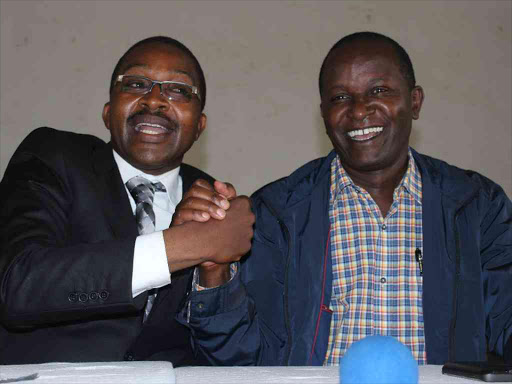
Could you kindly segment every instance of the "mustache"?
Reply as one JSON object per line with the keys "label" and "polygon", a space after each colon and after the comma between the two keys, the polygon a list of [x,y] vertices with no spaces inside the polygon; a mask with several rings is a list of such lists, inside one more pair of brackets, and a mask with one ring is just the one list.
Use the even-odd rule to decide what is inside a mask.
{"label": "mustache", "polygon": [[148,119],[149,120],[155,120],[155,124],[157,122],[171,129],[175,129],[179,128],[179,122],[173,119],[171,119],[162,112],[158,112],[150,113],[146,111],[138,111],[130,115],[127,120],[127,123],[133,126],[142,120]]}

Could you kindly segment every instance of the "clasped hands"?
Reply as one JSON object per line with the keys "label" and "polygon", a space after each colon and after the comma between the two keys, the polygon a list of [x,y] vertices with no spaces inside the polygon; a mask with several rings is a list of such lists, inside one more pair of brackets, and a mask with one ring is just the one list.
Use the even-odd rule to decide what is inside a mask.
{"label": "clasped hands", "polygon": [[204,246],[209,259],[199,264],[199,285],[206,287],[215,287],[223,284],[230,279],[230,263],[238,261],[250,250],[255,218],[251,210],[251,203],[249,198],[245,196],[237,196],[235,188],[231,184],[215,181],[213,186],[205,180],[199,179],[194,182],[178,205],[172,219],[171,227],[176,227],[191,222],[202,223],[198,230],[209,232],[213,235]]}

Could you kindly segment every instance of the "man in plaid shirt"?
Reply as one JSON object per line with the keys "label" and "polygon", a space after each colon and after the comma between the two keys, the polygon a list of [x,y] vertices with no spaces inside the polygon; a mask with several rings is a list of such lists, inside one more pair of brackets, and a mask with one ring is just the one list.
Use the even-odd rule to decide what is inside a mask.
{"label": "man in plaid shirt", "polygon": [[[323,62],[319,80],[322,116],[334,149],[327,157],[308,163],[288,177],[267,185],[253,195],[253,209],[256,214],[255,233],[251,252],[236,271],[229,274],[227,265],[212,267],[208,273],[214,275],[224,270],[224,279],[191,294],[181,320],[191,328],[197,349],[215,364],[232,365],[256,364],[267,365],[336,365],[353,342],[372,334],[393,336],[409,347],[418,364],[441,364],[449,360],[470,361],[486,360],[487,350],[502,355],[510,354],[512,327],[512,204],[499,185],[474,172],[462,170],[414,151],[409,145],[412,121],[418,119],[424,97],[423,89],[417,85],[409,56],[395,40],[376,33],[363,32],[347,36],[334,45]],[[193,202],[194,196],[214,200],[196,187],[183,200]],[[190,203],[185,215],[204,208]]]}

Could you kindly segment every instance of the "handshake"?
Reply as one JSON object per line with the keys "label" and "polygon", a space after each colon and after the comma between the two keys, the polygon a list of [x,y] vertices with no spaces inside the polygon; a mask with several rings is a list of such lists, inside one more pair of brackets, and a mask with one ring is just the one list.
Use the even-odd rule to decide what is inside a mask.
{"label": "handshake", "polygon": [[[245,196],[237,196],[235,188],[231,184],[215,181],[213,186],[205,180],[198,179],[189,189],[176,209],[169,230],[164,231],[164,238],[169,266],[171,272],[193,265],[199,265],[199,284],[205,287],[212,287],[221,285],[230,279],[230,263],[238,261],[250,250],[255,217],[251,210],[251,200]],[[176,241],[178,236],[180,241]]]}

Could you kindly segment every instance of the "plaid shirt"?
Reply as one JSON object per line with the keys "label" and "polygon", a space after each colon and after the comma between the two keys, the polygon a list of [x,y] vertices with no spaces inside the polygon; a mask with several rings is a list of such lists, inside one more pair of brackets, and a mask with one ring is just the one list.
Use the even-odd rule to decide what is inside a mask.
{"label": "plaid shirt", "polygon": [[410,348],[418,364],[426,364],[425,344],[422,305],[422,278],[415,254],[417,249],[422,250],[422,187],[421,176],[409,150],[408,170],[393,194],[393,202],[385,218],[368,192],[354,184],[343,168],[338,156],[331,163],[331,186],[329,216],[330,220],[330,239],[333,275],[331,304],[332,317],[329,341],[324,365],[338,365],[340,358],[353,343],[366,336],[375,334],[393,336]]}

